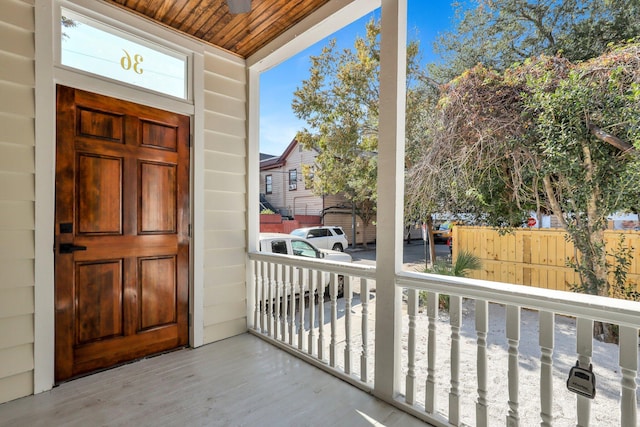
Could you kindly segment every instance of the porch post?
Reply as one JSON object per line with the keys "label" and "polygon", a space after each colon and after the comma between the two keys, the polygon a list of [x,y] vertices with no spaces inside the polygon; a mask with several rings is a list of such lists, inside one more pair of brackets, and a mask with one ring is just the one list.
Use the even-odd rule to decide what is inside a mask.
{"label": "porch post", "polygon": [[380,85],[379,118],[377,231],[376,276],[375,377],[374,394],[386,400],[392,400],[399,391],[400,367],[401,304],[400,291],[395,285],[395,273],[401,270],[403,249],[402,228],[404,188],[405,103],[406,85],[406,26],[407,0],[382,0],[381,17]]}
{"label": "porch post", "polygon": [[[259,221],[260,180],[259,155],[259,118],[260,70],[256,68],[247,68],[247,114],[248,118],[247,133],[247,237],[247,252],[257,251],[260,230]],[[250,263],[247,258],[246,280],[247,312],[247,327],[251,329],[257,327],[254,323],[253,312],[255,305],[255,293],[254,272]]]}

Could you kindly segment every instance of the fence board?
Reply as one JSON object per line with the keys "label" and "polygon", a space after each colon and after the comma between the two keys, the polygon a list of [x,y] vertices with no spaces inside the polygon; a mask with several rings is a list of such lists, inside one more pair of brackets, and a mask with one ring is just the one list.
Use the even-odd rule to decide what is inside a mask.
{"label": "fence board", "polygon": [[[518,284],[543,288],[570,291],[572,284],[578,283],[579,275],[566,263],[575,261],[575,252],[574,245],[566,239],[566,233],[560,229],[515,229],[513,233],[502,235],[495,229],[483,227],[456,226],[453,230],[453,254],[454,260],[460,250],[465,250],[481,259],[482,269],[470,272],[470,277],[479,279]],[[604,235],[605,246],[608,254],[618,248],[619,242],[623,236],[623,246],[631,249],[632,256],[627,275],[627,282],[634,285],[640,292],[640,231],[605,230]],[[610,256],[609,261],[613,263],[614,259]]]}

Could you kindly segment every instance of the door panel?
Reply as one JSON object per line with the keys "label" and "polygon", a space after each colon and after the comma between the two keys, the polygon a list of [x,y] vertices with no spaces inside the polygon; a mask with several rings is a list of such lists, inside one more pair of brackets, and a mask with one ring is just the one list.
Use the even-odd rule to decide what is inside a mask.
{"label": "door panel", "polygon": [[[141,195],[140,222],[140,233],[174,233],[176,222],[176,211],[175,206],[177,186],[176,183],[176,169],[174,165],[158,164],[143,162],[140,165],[140,191]],[[159,199],[156,194],[164,194],[168,196]]]}
{"label": "door panel", "polygon": [[75,314],[75,318],[84,320],[77,323],[76,340],[74,345],[81,345],[100,340],[123,335],[122,303],[123,299],[122,292],[123,288],[122,271],[122,261],[117,261],[94,263],[79,263],[76,269],[76,294],[77,300]]}
{"label": "door panel", "polygon": [[82,374],[188,344],[188,308],[189,118],[171,113],[74,89],[59,86],[57,96],[57,133],[55,238],[56,382]]}
{"label": "door panel", "polygon": [[141,295],[140,320],[141,320],[140,329],[148,329],[161,325],[174,323],[176,320],[176,309],[175,305],[161,303],[164,301],[177,301],[177,292],[174,274],[176,270],[175,262],[175,258],[164,257],[166,258],[144,259],[140,259],[140,291]]}
{"label": "door panel", "polygon": [[79,153],[76,172],[77,180],[77,202],[78,234],[89,234],[93,233],[108,234],[121,234],[122,230],[121,223],[122,200],[121,185],[122,168],[123,158],[111,158],[104,156],[89,155],[88,153]]}

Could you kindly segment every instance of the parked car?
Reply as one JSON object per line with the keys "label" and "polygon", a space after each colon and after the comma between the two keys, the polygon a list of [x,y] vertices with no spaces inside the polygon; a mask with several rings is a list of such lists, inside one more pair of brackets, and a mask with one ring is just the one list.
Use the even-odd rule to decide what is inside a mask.
{"label": "parked car", "polygon": [[434,239],[434,243],[447,243],[449,239],[452,235],[452,229],[455,223],[448,221],[441,224],[434,230],[432,232]]}
{"label": "parked car", "polygon": [[[348,253],[327,249],[320,249],[315,246],[306,239],[289,234],[277,233],[260,233],[259,240],[259,249],[261,252],[281,254],[322,259],[341,262],[352,262],[352,257]],[[344,288],[344,276],[338,275],[338,297],[342,296]],[[326,288],[325,293],[328,293],[329,277],[328,272],[325,276],[326,282]]]}
{"label": "parked car", "polygon": [[320,226],[316,227],[299,228],[294,230],[289,234],[304,238],[310,241],[317,247],[321,249],[331,249],[335,251],[344,251],[344,249],[348,247],[348,241],[342,228],[337,226]]}

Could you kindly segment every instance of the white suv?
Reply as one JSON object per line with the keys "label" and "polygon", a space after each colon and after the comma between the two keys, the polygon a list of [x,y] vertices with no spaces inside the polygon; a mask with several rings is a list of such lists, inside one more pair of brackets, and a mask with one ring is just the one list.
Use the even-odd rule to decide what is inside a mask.
{"label": "white suv", "polygon": [[[259,238],[259,251],[269,253],[300,256],[305,257],[323,259],[331,261],[346,262],[352,262],[352,257],[347,253],[325,249],[319,249],[305,239],[290,235],[279,233],[260,233]],[[344,292],[344,275],[338,275],[338,297],[342,297]],[[326,285],[325,293],[328,295],[329,290],[328,287],[330,278],[328,273],[324,273]],[[305,285],[305,293],[309,290]]]}
{"label": "white suv", "polygon": [[320,226],[316,227],[299,228],[294,230],[289,234],[307,239],[320,249],[329,249],[339,251],[344,251],[344,249],[348,247],[348,241],[342,228],[337,226]]}

